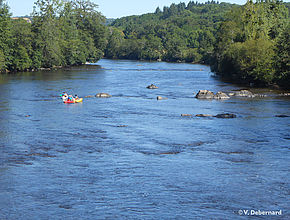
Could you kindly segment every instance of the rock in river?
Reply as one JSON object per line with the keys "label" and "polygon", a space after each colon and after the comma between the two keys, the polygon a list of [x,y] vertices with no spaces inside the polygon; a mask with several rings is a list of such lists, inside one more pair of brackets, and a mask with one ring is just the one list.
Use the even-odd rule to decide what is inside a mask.
{"label": "rock in river", "polygon": [[201,99],[213,99],[214,97],[214,93],[208,90],[200,90],[196,96],[196,98]]}
{"label": "rock in river", "polygon": [[169,98],[158,96],[157,95],[157,100],[165,100]]}
{"label": "rock in river", "polygon": [[197,114],[196,117],[213,117],[213,115],[207,114]]}
{"label": "rock in river", "polygon": [[225,93],[221,92],[217,92],[215,96],[214,94],[214,99],[229,99],[230,97]]}
{"label": "rock in river", "polygon": [[191,114],[181,114],[182,117],[191,117],[193,115]]}
{"label": "rock in river", "polygon": [[113,97],[109,94],[107,93],[100,93],[96,94],[96,97],[99,98],[108,98]]}
{"label": "rock in river", "polygon": [[200,90],[196,96],[196,98],[201,99],[229,99],[230,97],[225,93],[220,91],[215,94],[211,91],[207,90]]}
{"label": "rock in river", "polygon": [[241,91],[236,91],[232,92],[229,94],[230,96],[245,97],[252,98],[256,96],[251,92],[247,90],[239,90]]}
{"label": "rock in river", "polygon": [[158,89],[158,87],[156,85],[152,84],[146,87],[149,89]]}
{"label": "rock in river", "polygon": [[236,115],[234,114],[224,113],[226,114],[219,114],[214,117],[221,118],[236,118]]}

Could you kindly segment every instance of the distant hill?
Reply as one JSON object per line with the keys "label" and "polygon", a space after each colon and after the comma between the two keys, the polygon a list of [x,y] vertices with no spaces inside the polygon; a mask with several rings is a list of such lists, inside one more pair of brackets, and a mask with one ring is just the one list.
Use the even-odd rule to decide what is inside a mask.
{"label": "distant hill", "polygon": [[172,4],[168,7],[164,7],[163,9],[157,8],[154,13],[150,13],[138,16],[130,16],[117,19],[110,25],[112,28],[110,42],[106,51],[106,56],[112,58],[142,59],[149,60],[155,60],[197,62],[208,62],[208,56],[212,53],[215,41],[215,36],[219,23],[225,20],[226,14],[231,10],[239,6],[234,4],[222,3],[213,1],[204,3],[190,2],[186,5],[186,3]]}

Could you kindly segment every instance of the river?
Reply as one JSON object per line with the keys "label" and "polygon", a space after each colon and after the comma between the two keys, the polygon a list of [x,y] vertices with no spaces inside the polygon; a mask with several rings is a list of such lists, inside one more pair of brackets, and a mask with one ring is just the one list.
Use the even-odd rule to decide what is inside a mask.
{"label": "river", "polygon": [[[283,219],[290,218],[289,202],[290,186],[289,168],[290,152],[290,118],[278,118],[274,115],[290,114],[290,97],[279,97],[275,91],[255,89],[254,92],[269,95],[262,98],[233,98],[223,101],[212,101],[195,99],[193,95],[201,89],[227,92],[243,88],[221,81],[212,74],[208,66],[193,64],[115,60],[102,59],[97,64],[70,68],[47,72],[35,72],[0,75],[0,219],[178,219],[245,219],[245,213],[239,216],[239,210],[282,211]],[[63,91],[83,97],[103,92],[111,94],[113,98],[85,98],[83,103],[73,104],[63,104],[59,96]],[[181,114],[200,114],[234,113],[238,117],[233,119],[181,117]],[[160,89],[150,90],[145,87],[153,83]],[[167,97],[169,99],[157,101],[157,96]]]}

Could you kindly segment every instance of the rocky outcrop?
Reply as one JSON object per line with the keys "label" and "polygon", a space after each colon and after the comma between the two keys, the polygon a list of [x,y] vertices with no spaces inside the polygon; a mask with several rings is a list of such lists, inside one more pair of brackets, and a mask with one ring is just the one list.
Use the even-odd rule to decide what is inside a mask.
{"label": "rocky outcrop", "polygon": [[156,85],[152,84],[146,87],[148,89],[158,89],[158,87]]}
{"label": "rocky outcrop", "polygon": [[213,115],[207,114],[197,114],[196,117],[213,117]]}
{"label": "rocky outcrop", "polygon": [[198,94],[195,96],[196,98],[201,99],[213,99],[214,97],[214,93],[208,90],[199,90]]}
{"label": "rocky outcrop", "polygon": [[256,96],[251,92],[247,90],[239,90],[241,91],[236,91],[229,93],[230,96],[243,97],[252,98]]}
{"label": "rocky outcrop", "polygon": [[169,98],[158,96],[157,95],[157,100],[167,100]]}
{"label": "rocky outcrop", "polygon": [[234,118],[238,117],[234,114],[224,113],[226,114],[219,114],[213,117],[220,118],[225,118],[226,119],[230,118]]}
{"label": "rocky outcrop", "polygon": [[113,97],[109,94],[107,93],[100,93],[96,94],[96,97],[99,98],[108,98]]}
{"label": "rocky outcrop", "polygon": [[218,92],[214,95],[214,99],[229,99],[230,97],[225,93],[221,92]]}

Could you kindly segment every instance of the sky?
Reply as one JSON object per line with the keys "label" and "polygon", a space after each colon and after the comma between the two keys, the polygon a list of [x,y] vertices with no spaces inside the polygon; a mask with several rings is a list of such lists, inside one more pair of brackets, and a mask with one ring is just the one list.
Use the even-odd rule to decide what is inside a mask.
{"label": "sky", "polygon": [[[99,5],[98,11],[108,18],[119,18],[125,16],[134,15],[138,15],[146,13],[154,12],[158,5],[161,9],[165,6],[169,6],[173,3],[177,3],[184,2],[187,4],[190,0],[90,0]],[[13,16],[19,16],[30,15],[33,9],[34,3],[38,0],[6,0],[10,8],[10,12],[12,12]],[[219,0],[219,2],[226,2],[238,4],[242,5],[246,3],[246,0]],[[208,0],[200,0],[197,2],[204,2]]]}

